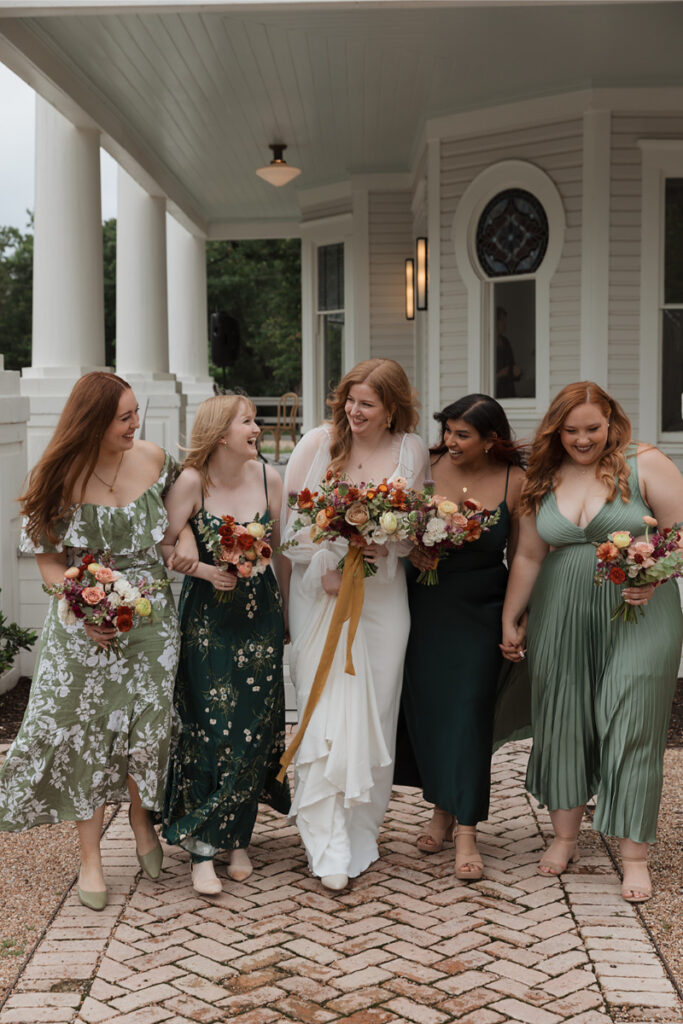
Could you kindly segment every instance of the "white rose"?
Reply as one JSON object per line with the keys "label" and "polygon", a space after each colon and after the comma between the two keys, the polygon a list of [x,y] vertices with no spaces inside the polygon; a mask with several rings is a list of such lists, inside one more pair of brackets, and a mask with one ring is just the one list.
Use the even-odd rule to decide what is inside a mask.
{"label": "white rose", "polygon": [[390,511],[387,511],[382,514],[379,521],[382,529],[388,535],[395,533],[398,526],[398,521],[394,513]]}
{"label": "white rose", "polygon": [[112,590],[107,596],[107,600],[110,608],[114,609],[118,607],[122,602],[122,598],[119,594]]}
{"label": "white rose", "polygon": [[379,528],[375,528],[369,536],[372,543],[380,544],[385,544],[388,540],[388,535],[383,529]]}
{"label": "white rose", "polygon": [[130,589],[130,585],[126,579],[121,577],[114,583],[113,587],[114,591],[122,597],[124,597],[127,590]]}

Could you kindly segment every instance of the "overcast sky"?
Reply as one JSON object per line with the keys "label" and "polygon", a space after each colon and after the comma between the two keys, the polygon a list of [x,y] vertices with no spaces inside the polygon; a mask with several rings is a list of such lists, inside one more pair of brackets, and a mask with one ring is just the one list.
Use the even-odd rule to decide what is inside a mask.
{"label": "overcast sky", "polygon": [[[0,62],[0,137],[3,141],[0,151],[0,226],[10,225],[25,230],[27,223],[26,209],[33,210],[34,202],[34,151],[35,95],[32,89]],[[101,150],[102,200],[103,220],[116,216],[116,164],[105,152]]]}

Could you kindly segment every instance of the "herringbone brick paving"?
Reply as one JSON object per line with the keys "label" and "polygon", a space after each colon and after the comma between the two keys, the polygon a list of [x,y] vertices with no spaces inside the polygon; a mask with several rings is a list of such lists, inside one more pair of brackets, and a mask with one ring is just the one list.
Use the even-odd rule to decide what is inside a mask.
{"label": "herringbone brick paving", "polygon": [[200,898],[191,887],[186,853],[167,847],[163,874],[156,883],[140,876],[123,807],[102,842],[111,903],[100,915],[81,907],[72,892],[29,961],[0,1016],[0,1024],[145,1024],[231,1021],[240,1024],[294,1021],[319,1024],[342,1020],[356,1024],[499,1024],[606,1024],[615,1019],[640,1023],[681,1020],[681,1004],[634,910],[620,899],[618,879],[606,854],[590,834],[584,835],[582,860],[559,880],[539,876],[534,869],[550,827],[547,817],[524,792],[523,783],[528,745],[510,744],[494,757],[491,816],[479,829],[487,878],[469,885],[454,879],[452,848],[431,857],[418,852],[413,842],[429,812],[415,790],[396,790],[380,838],[382,858],[341,894],[329,894],[309,873],[295,826],[267,809],[262,809],[250,850],[256,871],[245,884],[226,883],[226,892],[216,899]]}

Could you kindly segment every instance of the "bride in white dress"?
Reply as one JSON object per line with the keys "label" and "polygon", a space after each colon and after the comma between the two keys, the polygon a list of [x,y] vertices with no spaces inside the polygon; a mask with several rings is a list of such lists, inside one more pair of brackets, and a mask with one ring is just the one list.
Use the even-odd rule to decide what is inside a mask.
{"label": "bride in white dress", "polygon": [[[352,649],[355,676],[344,672],[348,623],[343,628],[327,682],[294,759],[296,784],[292,809],[307,852],[310,869],[329,889],[340,889],[378,858],[377,838],[391,793],[394,749],[404,658],[410,625],[405,578],[400,559],[413,546],[408,541],[364,548],[365,557],[376,562],[377,574],[366,578],[363,608]],[[344,376],[332,397],[332,421],[310,431],[298,443],[289,461],[285,478],[285,495],[318,487],[329,469],[353,483],[378,483],[398,476],[405,478],[408,486],[421,488],[430,471],[426,445],[414,432],[418,419],[415,396],[402,366],[390,359],[373,359],[360,363]],[[283,540],[297,539],[286,555],[293,564],[288,601],[289,624],[292,640],[290,667],[301,719],[321,655],[342,577],[336,566],[349,547],[345,540],[313,544],[309,530],[293,531],[294,514],[285,505]]]}

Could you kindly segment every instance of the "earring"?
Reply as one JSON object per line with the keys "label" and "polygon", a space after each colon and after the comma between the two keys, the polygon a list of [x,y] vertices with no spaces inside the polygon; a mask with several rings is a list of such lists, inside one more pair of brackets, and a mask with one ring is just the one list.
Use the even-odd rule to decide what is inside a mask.
{"label": "earring", "polygon": [[489,447],[484,449],[484,453],[487,455],[489,455],[491,448]]}
{"label": "earring", "polygon": [[386,422],[386,428],[390,430],[392,426],[392,416],[388,414]]}

